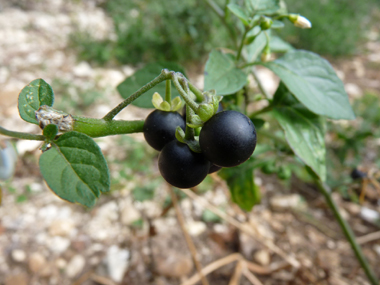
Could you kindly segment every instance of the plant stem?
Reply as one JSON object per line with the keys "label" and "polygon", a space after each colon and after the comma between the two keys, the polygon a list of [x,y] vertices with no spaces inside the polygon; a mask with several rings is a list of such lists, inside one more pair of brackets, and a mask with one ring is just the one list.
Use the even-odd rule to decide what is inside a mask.
{"label": "plant stem", "polygon": [[240,45],[238,51],[236,59],[236,62],[238,62],[241,56],[241,54],[244,44],[246,36],[249,30],[248,28],[245,28],[244,34],[243,34]]}
{"label": "plant stem", "polygon": [[189,81],[188,80],[188,85],[190,90],[193,92],[196,97],[196,101],[201,102],[204,100],[204,97],[201,91],[197,88]]}
{"label": "plant stem", "polygon": [[[185,136],[185,140],[193,140],[194,138],[194,129],[189,127],[186,123]],[[191,115],[194,115],[194,111],[187,105],[186,106],[186,122],[190,122],[190,119]]]}
{"label": "plant stem", "polygon": [[171,80],[166,80],[165,98],[165,101],[169,103],[170,105],[171,101]]}
{"label": "plant stem", "polygon": [[212,0],[206,0],[206,1],[209,6],[216,14],[220,19],[222,22],[222,23],[227,29],[233,42],[235,47],[237,47],[237,36],[235,31],[231,25],[230,26],[226,20],[224,11]]}
{"label": "plant stem", "polygon": [[[172,72],[171,77],[175,86],[177,90],[183,98],[187,105],[188,105],[195,111],[198,109],[199,105],[193,101],[193,100],[183,88],[180,83],[179,80],[179,76],[174,72]],[[188,88],[187,84],[186,87]]]}
{"label": "plant stem", "polygon": [[333,212],[344,234],[351,246],[354,252],[356,257],[359,262],[372,285],[379,285],[379,281],[376,276],[365,257],[359,245],[356,240],[355,236],[351,228],[348,223],[344,220],[339,211],[338,207],[335,202],[332,198],[330,188],[326,185],[319,179],[315,179],[317,186],[324,196],[327,203]]}
{"label": "plant stem", "polygon": [[0,134],[11,137],[21,139],[29,140],[33,140],[44,141],[45,139],[46,138],[42,135],[35,135],[21,132],[11,131],[6,129],[2,127],[0,127]]}
{"label": "plant stem", "polygon": [[170,74],[168,70],[164,69],[159,76],[158,76],[150,82],[145,85],[138,90],[122,102],[103,117],[103,120],[107,121],[111,121],[115,116],[132,102],[140,96],[158,84],[165,80],[170,79]]}
{"label": "plant stem", "polygon": [[142,132],[143,130],[144,120],[129,121],[119,120],[115,120],[107,121],[103,119],[99,119],[80,117],[74,117],[75,121],[74,122],[73,130],[83,133],[91,137],[100,137],[112,135],[128,134],[131,133]]}

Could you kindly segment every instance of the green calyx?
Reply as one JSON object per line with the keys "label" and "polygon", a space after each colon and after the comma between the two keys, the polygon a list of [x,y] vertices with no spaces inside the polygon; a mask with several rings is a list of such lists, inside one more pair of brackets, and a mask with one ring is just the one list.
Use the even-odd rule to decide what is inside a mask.
{"label": "green calyx", "polygon": [[179,98],[181,97],[176,97],[169,103],[168,101],[164,101],[160,94],[156,92],[156,93],[153,94],[152,103],[156,109],[163,111],[169,112],[172,111],[176,111],[180,110],[183,106],[183,101]]}
{"label": "green calyx", "polygon": [[177,126],[175,135],[177,140],[182,143],[187,144],[188,146],[193,152],[200,153],[202,152],[199,143],[199,137],[194,137],[191,139],[186,139],[186,136],[184,131],[179,127],[178,128]]}

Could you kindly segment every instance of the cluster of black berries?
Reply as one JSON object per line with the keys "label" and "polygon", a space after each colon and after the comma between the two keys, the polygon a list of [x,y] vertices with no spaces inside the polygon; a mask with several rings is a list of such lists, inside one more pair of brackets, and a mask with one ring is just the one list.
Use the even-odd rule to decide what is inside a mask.
{"label": "cluster of black berries", "polygon": [[256,130],[251,120],[243,114],[236,111],[223,111],[216,114],[204,124],[200,132],[199,142],[202,153],[193,152],[187,145],[178,141],[175,136],[176,127],[178,126],[185,130],[186,124],[184,119],[178,112],[167,112],[159,110],[155,110],[146,118],[144,126],[144,136],[149,145],[160,152],[158,163],[159,169],[161,174],[168,183],[179,188],[191,188],[201,183],[208,174],[218,170],[223,167],[231,167],[236,166],[246,161],[252,154],[256,146]]}

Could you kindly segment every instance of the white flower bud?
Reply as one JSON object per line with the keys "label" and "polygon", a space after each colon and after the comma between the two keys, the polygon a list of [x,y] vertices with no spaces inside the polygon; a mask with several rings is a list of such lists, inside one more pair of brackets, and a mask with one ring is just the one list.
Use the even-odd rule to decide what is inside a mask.
{"label": "white flower bud", "polygon": [[303,28],[311,28],[312,26],[311,22],[306,18],[300,15],[294,14],[290,14],[288,18],[296,27]]}

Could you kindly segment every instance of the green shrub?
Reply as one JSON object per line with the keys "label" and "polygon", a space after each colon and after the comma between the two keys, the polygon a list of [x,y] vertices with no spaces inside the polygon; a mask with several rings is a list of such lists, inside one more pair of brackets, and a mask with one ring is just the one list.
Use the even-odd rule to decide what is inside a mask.
{"label": "green shrub", "polygon": [[309,1],[286,0],[288,7],[292,7],[291,12],[296,11],[310,20],[313,26],[311,30],[307,30],[296,29],[288,25],[284,28],[280,35],[285,39],[291,42],[296,48],[307,49],[325,55],[339,56],[340,55],[350,55],[355,53],[359,43],[363,41],[365,33],[369,26],[371,10],[375,5],[375,1],[335,0]]}
{"label": "green shrub", "polygon": [[80,59],[103,65],[110,60],[115,60],[123,64],[136,64],[142,62],[160,61],[165,60],[181,62],[200,61],[205,58],[212,48],[227,45],[226,32],[219,19],[208,10],[205,1],[197,0],[189,0],[179,1],[174,4],[170,1],[160,0],[112,0],[104,3],[102,7],[113,20],[116,36],[115,41],[107,40],[99,41],[91,38],[88,34],[78,33],[71,35],[71,45],[78,50]]}

